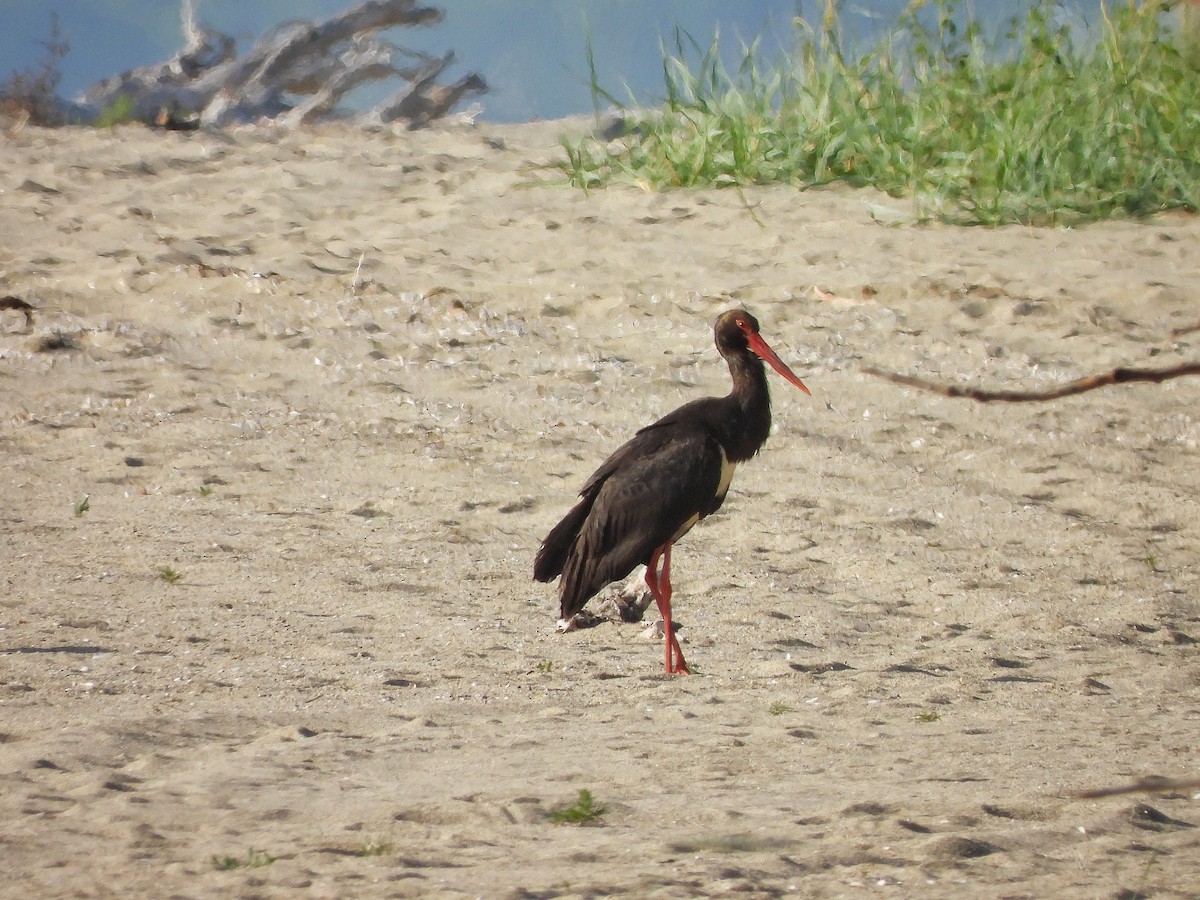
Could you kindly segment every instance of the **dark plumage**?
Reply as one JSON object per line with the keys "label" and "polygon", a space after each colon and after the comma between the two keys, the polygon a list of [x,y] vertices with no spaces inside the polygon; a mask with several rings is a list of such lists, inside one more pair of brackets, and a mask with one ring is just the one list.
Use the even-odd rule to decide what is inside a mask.
{"label": "dark plumage", "polygon": [[766,441],[771,425],[769,394],[763,360],[807,394],[808,390],[760,337],[758,322],[747,311],[736,309],[721,314],[714,327],[716,347],[728,364],[734,387],[728,396],[693,400],[644,429],[613,453],[582,486],[581,499],[545,538],[535,558],[534,579],[546,583],[560,576],[560,627],[564,627],[603,586],[627,576],[637,565],[647,564],[646,582],[664,618],[667,673],[688,672],[671,625],[669,567],[670,547],[698,521],[721,508],[736,465],[754,456]]}

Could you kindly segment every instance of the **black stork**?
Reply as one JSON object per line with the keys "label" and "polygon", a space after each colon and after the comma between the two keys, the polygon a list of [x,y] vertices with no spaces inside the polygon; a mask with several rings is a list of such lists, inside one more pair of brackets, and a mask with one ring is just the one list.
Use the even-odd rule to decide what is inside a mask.
{"label": "black stork", "polygon": [[733,387],[728,397],[695,399],[641,430],[615,452],[591,475],[580,492],[581,499],[545,538],[534,560],[534,580],[547,583],[560,576],[560,630],[568,630],[573,617],[605,586],[629,575],[638,565],[646,564],[646,582],[663,619],[666,674],[685,674],[689,672],[671,623],[670,548],[697,523],[721,507],[737,464],[752,458],[766,442],[771,425],[770,398],[763,360],[788,381],[809,395],[807,387],[761,338],[758,320],[742,309],[725,311],[714,324],[716,347],[729,366]]}

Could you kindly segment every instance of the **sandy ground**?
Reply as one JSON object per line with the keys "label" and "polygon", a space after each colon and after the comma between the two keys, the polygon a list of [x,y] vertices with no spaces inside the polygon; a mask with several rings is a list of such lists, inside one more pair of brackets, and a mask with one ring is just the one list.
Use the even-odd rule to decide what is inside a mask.
{"label": "sandy ground", "polygon": [[[862,374],[866,366],[997,387],[1038,387],[1119,365],[1158,366],[1200,358],[1200,303],[1200,222],[1190,217],[1059,229],[918,227],[904,222],[906,202],[855,191],[576,192],[544,165],[558,158],[559,123],[380,135],[23,131],[0,145],[0,290],[40,306],[32,328],[5,312],[0,335],[0,850],[3,897],[559,897],[563,896],[1200,897],[1200,797],[1188,791],[1082,800],[1078,792],[1144,777],[1200,775],[1200,422],[1197,379],[1111,388],[1048,404],[984,405],[917,392]],[[614,622],[557,636],[554,588],[531,582],[532,554],[589,473],[632,431],[690,398],[727,391],[727,374],[710,340],[716,314],[739,304],[758,315],[768,340],[814,391],[811,399],[774,378],[775,432],[761,456],[740,468],[725,508],[690,533],[673,554],[676,610],[693,676],[668,678],[646,625]],[[605,809],[589,828],[549,820],[584,789]]]}

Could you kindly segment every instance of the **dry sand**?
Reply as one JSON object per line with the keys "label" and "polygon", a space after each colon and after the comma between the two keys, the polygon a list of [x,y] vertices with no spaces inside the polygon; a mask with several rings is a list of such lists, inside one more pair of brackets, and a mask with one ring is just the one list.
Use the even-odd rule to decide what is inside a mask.
{"label": "dry sand", "polygon": [[[1200,223],[1193,216],[1062,229],[918,227],[904,222],[905,202],[846,189],[648,192],[622,187],[587,195],[556,182],[557,125],[452,127],[410,135],[23,131],[0,145],[0,290],[41,306],[32,328],[5,312],[0,342],[3,551],[0,620],[0,895],[8,897],[557,897],[561,896],[1200,897],[1200,799],[1188,792],[1081,800],[1080,790],[1200,771],[1200,422],[1197,379],[1111,388],[1050,404],[984,406],[917,392],[862,374],[865,365],[993,386],[1041,386],[1118,365],[1161,365],[1200,358],[1200,332],[1171,334],[1200,320]],[[632,431],[688,399],[727,390],[727,374],[710,341],[715,314],[737,304],[756,313],[771,344],[814,390],[812,399],[773,379],[777,427],[763,454],[740,469],[725,507],[684,539],[674,555],[675,601],[693,677],[663,677],[661,646],[619,622],[556,636],[554,588],[530,581],[532,553],[593,468]],[[587,788],[606,810],[593,828],[551,823],[546,815]]]}

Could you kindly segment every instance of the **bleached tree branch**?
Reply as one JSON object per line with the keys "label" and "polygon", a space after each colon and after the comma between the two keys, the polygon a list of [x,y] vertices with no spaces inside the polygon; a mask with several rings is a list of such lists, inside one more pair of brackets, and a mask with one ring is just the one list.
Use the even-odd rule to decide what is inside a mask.
{"label": "bleached tree branch", "polygon": [[377,31],[402,26],[421,26],[441,21],[442,11],[411,0],[368,0],[320,22],[289,22],[261,38],[242,55],[237,55],[234,39],[197,24],[193,0],[185,0],[181,13],[186,46],[167,63],[135,69],[91,86],[80,101],[96,113],[123,97],[130,99],[132,117],[142,122],[162,121],[164,109],[171,112],[168,120],[184,116],[200,124],[218,127],[240,122],[268,121],[284,125],[307,124],[338,115],[338,105],[345,95],[364,83],[398,78],[408,83],[398,94],[404,101],[368,113],[359,120],[370,124],[400,118],[422,124],[446,113],[465,93],[486,91],[482,77],[472,74],[447,87],[434,80],[454,58],[452,53],[438,59],[399,48],[375,37]]}

